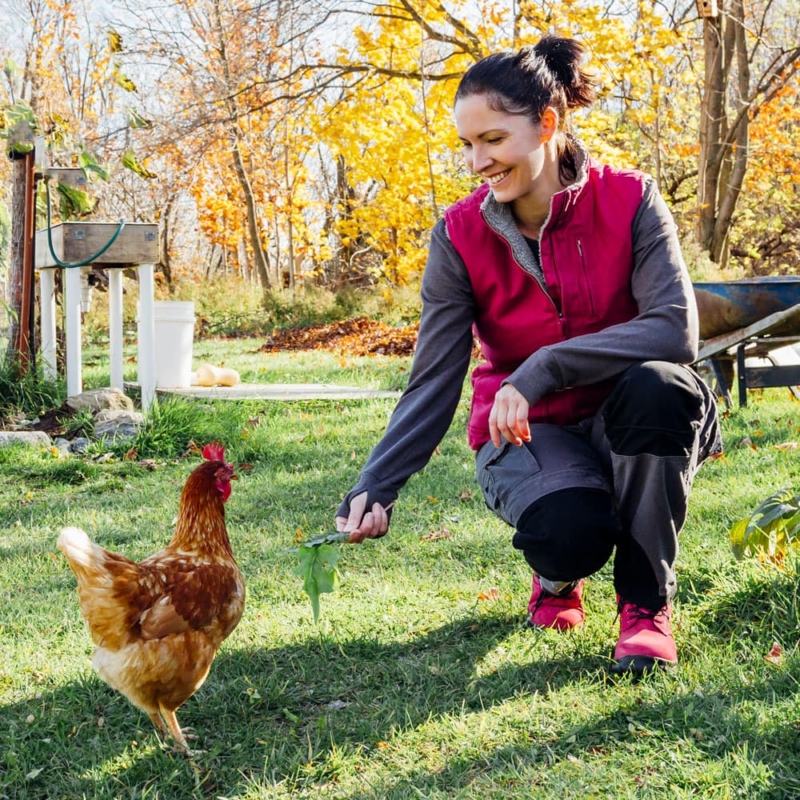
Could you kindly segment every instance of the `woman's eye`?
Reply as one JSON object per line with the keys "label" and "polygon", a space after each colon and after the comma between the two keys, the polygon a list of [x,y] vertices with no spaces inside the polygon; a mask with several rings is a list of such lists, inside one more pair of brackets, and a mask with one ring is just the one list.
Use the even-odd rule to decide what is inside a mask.
{"label": "woman's eye", "polygon": [[489,144],[497,144],[501,142],[503,138],[499,137],[498,137],[487,140]]}

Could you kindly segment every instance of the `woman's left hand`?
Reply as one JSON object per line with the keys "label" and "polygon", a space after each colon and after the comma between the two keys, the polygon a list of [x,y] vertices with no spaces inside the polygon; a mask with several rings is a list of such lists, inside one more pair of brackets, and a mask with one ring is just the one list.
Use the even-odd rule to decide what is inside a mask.
{"label": "woman's left hand", "polygon": [[530,441],[530,430],[528,420],[529,404],[522,394],[511,384],[506,384],[496,393],[494,403],[489,418],[490,435],[494,446],[499,448],[502,443],[503,437],[512,444],[520,446],[525,442]]}

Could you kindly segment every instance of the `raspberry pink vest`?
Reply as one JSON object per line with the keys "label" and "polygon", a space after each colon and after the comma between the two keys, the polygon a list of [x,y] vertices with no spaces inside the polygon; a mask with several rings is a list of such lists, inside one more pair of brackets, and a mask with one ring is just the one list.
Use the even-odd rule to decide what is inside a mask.
{"label": "raspberry pink vest", "polygon": [[[631,225],[642,200],[646,176],[637,172],[614,169],[589,161],[586,181],[553,195],[549,217],[540,234],[541,263],[547,290],[514,259],[508,240],[487,223],[482,206],[489,190],[485,184],[444,212],[449,238],[466,266],[472,285],[476,306],[475,330],[485,359],[472,373],[473,395],[468,429],[469,445],[476,450],[490,439],[488,421],[495,394],[505,379],[539,348],[633,319],[639,312],[630,288],[633,262]],[[529,421],[568,425],[594,414],[613,387],[613,380],[551,392],[530,407]]]}

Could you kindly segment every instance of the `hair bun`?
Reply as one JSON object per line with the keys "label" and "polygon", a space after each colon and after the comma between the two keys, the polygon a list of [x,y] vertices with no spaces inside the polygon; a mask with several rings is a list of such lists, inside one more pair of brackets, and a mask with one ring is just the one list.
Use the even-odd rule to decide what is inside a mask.
{"label": "hair bun", "polygon": [[585,57],[585,50],[582,44],[574,39],[550,35],[546,35],[531,49],[536,56],[541,59],[554,78],[561,86],[565,93],[568,107],[573,108],[589,105],[594,98],[594,89],[591,78],[582,68]]}

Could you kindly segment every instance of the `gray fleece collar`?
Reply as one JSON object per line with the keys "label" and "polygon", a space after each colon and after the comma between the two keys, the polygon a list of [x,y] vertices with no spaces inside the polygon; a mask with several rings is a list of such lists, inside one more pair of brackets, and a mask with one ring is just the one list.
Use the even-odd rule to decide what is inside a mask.
{"label": "gray fleece collar", "polygon": [[[515,260],[545,288],[545,281],[540,261],[535,258],[523,236],[518,229],[509,204],[497,202],[490,189],[481,205],[481,212],[487,224],[497,233],[507,240],[511,248]],[[578,193],[588,179],[589,154],[585,147],[571,134],[566,134],[576,146],[576,180],[561,192]],[[548,224],[551,212],[549,212],[542,229]]]}

